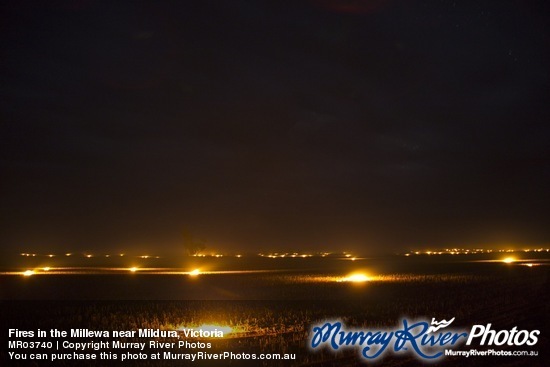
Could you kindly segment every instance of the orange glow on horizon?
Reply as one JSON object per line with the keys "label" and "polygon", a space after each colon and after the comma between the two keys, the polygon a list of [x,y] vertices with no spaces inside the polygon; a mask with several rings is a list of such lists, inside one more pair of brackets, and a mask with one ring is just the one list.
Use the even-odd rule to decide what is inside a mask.
{"label": "orange glow on horizon", "polygon": [[203,324],[198,327],[198,328],[203,330],[204,331],[210,331],[212,332],[216,330],[224,332],[224,336],[233,332],[233,328],[229,326],[223,326],[215,324]]}
{"label": "orange glow on horizon", "polygon": [[363,273],[353,273],[343,279],[343,281],[349,282],[360,283],[370,281],[371,279],[370,277]]}
{"label": "orange glow on horizon", "polygon": [[197,276],[201,274],[201,273],[200,269],[196,268],[198,269],[195,269],[189,272],[189,275],[192,276]]}

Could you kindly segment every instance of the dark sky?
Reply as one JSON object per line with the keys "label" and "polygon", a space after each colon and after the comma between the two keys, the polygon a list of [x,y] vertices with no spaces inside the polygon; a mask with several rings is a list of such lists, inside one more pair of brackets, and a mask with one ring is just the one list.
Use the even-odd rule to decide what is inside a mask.
{"label": "dark sky", "polygon": [[15,251],[51,249],[67,250],[151,249],[170,252],[181,246],[183,230],[207,241],[207,247],[229,251],[354,249],[365,253],[424,247],[543,244],[550,243],[550,78],[550,9],[546,1],[421,1],[401,0],[185,1],[135,2],[82,0],[34,2],[2,0],[0,12],[1,67],[0,72],[1,162],[0,245]]}

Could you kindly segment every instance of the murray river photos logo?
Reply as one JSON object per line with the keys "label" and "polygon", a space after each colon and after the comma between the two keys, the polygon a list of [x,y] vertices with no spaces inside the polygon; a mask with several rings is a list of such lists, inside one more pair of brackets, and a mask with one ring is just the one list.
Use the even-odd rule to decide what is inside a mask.
{"label": "murray river photos logo", "polygon": [[381,358],[388,352],[399,353],[411,353],[422,360],[436,360],[446,355],[446,351],[451,350],[461,344],[487,346],[534,346],[538,340],[539,330],[518,330],[516,326],[510,330],[492,330],[492,324],[480,325],[475,325],[469,330],[456,330],[449,327],[456,318],[451,319],[438,321],[433,317],[431,323],[424,320],[412,321],[404,318],[396,329],[372,330],[347,329],[340,321],[329,321],[312,327],[310,346],[313,350],[324,347],[334,351],[347,348],[356,348],[363,359],[370,360]]}

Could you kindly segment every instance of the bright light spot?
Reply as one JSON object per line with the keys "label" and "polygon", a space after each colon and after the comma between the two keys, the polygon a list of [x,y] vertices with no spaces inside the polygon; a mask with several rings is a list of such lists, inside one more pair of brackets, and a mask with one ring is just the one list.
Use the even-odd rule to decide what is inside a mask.
{"label": "bright light spot", "polygon": [[190,272],[189,273],[190,276],[199,276],[197,275],[201,274],[200,269],[195,269]]}
{"label": "bright light spot", "polygon": [[43,270],[45,271],[49,271],[50,269],[50,267],[44,267]]}
{"label": "bright light spot", "polygon": [[225,336],[233,331],[233,328],[229,326],[223,326],[212,324],[204,324],[200,326],[199,325],[198,329],[202,329],[204,331],[208,331],[213,332],[217,330],[218,331],[222,331],[224,335]]}
{"label": "bright light spot", "polygon": [[514,262],[515,260],[516,262],[516,259],[512,257],[508,257],[502,260],[505,263],[509,264]]}
{"label": "bright light spot", "polygon": [[48,257],[52,258],[56,255],[51,254],[49,254]]}
{"label": "bright light spot", "polygon": [[27,271],[23,272],[23,275],[26,276],[30,276],[35,274],[36,273],[32,270],[25,270]]}
{"label": "bright light spot", "polygon": [[132,272],[135,272],[139,269],[136,267],[131,267],[129,270]]}
{"label": "bright light spot", "polygon": [[526,263],[528,264],[524,264],[529,267],[533,267],[533,264],[531,263]]}
{"label": "bright light spot", "polygon": [[90,258],[94,255],[89,254],[86,255],[87,258]]}
{"label": "bright light spot", "polygon": [[71,253],[66,253],[65,256],[70,256],[73,254]]}
{"label": "bright light spot", "polygon": [[370,279],[367,275],[360,273],[355,273],[357,274],[352,274],[343,279],[343,281],[352,282],[365,282],[370,280]]}

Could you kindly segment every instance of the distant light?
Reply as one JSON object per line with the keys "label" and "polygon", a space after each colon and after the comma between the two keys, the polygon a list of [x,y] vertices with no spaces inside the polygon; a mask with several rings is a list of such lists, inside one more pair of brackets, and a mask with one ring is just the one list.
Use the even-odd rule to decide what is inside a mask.
{"label": "distant light", "polygon": [[51,254],[49,254],[48,257],[52,258],[56,255]]}
{"label": "distant light", "polygon": [[136,267],[131,267],[129,270],[132,272],[135,272],[139,269]]}
{"label": "distant light", "polygon": [[235,256],[235,257],[240,258],[243,256],[239,254],[238,254],[236,255]]}
{"label": "distant light", "polygon": [[65,256],[72,256],[72,253],[66,253]]}
{"label": "distant light", "polygon": [[524,264],[528,267],[533,267],[533,264],[532,263],[531,263]]}
{"label": "distant light", "polygon": [[119,254],[120,257],[122,257],[126,254],[120,253],[122,254]]}
{"label": "distant light", "polygon": [[516,259],[512,257],[508,257],[502,260],[503,262],[508,264],[512,263],[516,261]]}
{"label": "distant light", "polygon": [[105,255],[106,259],[107,258],[111,256],[108,254]]}
{"label": "distant light", "polygon": [[88,254],[84,256],[86,256],[86,258],[91,258],[94,256],[90,254]]}
{"label": "distant light", "polygon": [[224,326],[213,324],[203,324],[198,327],[198,328],[204,331],[208,331],[212,332],[217,331],[222,331],[224,335],[225,336],[233,331],[233,328],[229,326]]}
{"label": "distant light", "polygon": [[35,274],[34,270],[25,270],[27,271],[23,272],[23,275],[26,276],[31,276]]}
{"label": "distant light", "polygon": [[353,261],[355,261],[357,259],[354,257],[350,259]]}
{"label": "distant light", "polygon": [[352,282],[365,282],[370,280],[370,278],[366,275],[362,273],[354,273],[356,274],[352,274],[347,277],[343,279],[343,281]]}
{"label": "distant light", "polygon": [[195,269],[190,272],[189,273],[190,276],[197,276],[201,274],[200,269]]}
{"label": "distant light", "polygon": [[49,271],[50,269],[50,267],[45,267],[44,266],[43,271]]}

